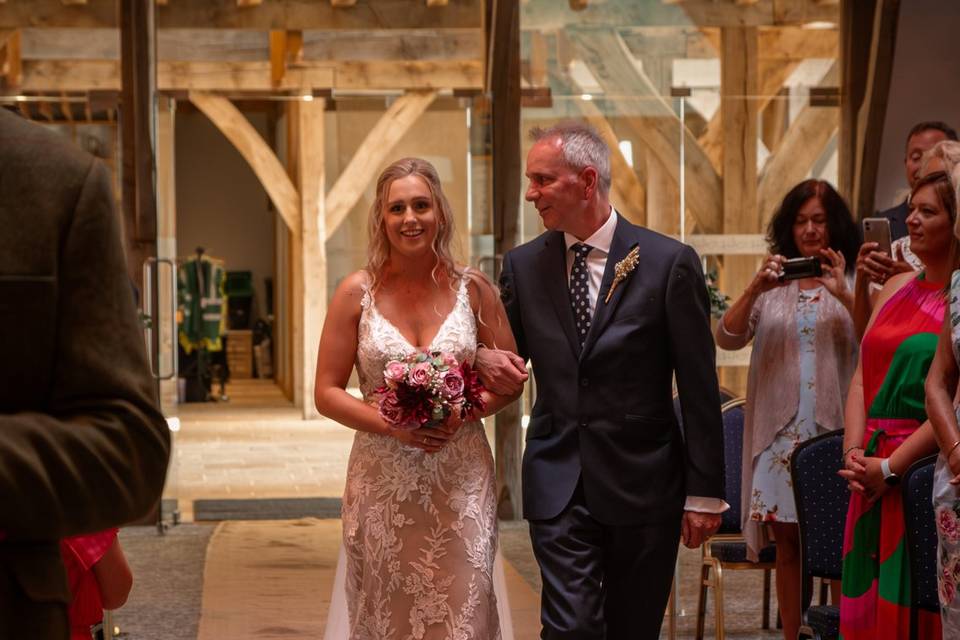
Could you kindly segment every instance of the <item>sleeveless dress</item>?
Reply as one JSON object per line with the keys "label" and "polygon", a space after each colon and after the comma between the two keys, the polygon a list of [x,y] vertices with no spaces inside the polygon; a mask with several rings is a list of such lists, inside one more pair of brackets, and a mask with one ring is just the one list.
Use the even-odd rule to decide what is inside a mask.
{"label": "sleeveless dress", "polygon": [[[891,297],[879,312],[873,325],[863,338],[861,349],[864,403],[866,418],[863,446],[867,456],[887,457],[926,420],[924,382],[935,351],[946,307],[942,283],[927,282],[921,273]],[[901,491],[892,489],[871,505],[859,494],[852,493],[846,520],[843,553],[840,635],[845,640],[895,640],[910,637],[910,578],[905,539]],[[920,610],[919,615],[919,638],[940,638],[940,620],[938,615]]]}
{"label": "sleeveless dress", "polygon": [[790,473],[790,459],[795,448],[801,443],[817,435],[823,428],[816,424],[816,340],[817,308],[824,294],[822,286],[807,290],[799,289],[795,313],[797,328],[800,361],[799,400],[797,412],[791,421],[781,428],[773,442],[754,461],[752,491],[749,516],[750,520],[758,522],[798,523]]}
{"label": "sleeveless dress", "polygon": [[[942,453],[938,457],[935,469],[933,497],[933,504],[936,516],[938,539],[938,581],[943,633],[944,638],[960,638],[960,598],[957,587],[960,582],[960,495],[957,488],[949,483],[953,476]],[[950,298],[950,317],[952,346],[955,359],[960,363],[960,271],[955,271],[952,276]],[[960,407],[956,408],[960,417]]]}
{"label": "sleeveless dress", "polygon": [[[360,640],[499,640],[501,631],[494,585],[494,565],[497,546],[496,490],[492,454],[481,422],[465,423],[446,446],[434,455],[405,445],[393,437],[357,430],[349,460],[342,510],[343,544],[325,638]],[[383,383],[383,368],[390,359],[417,351],[377,309],[372,291],[365,287],[359,324],[356,366],[364,400],[375,404],[374,390]],[[455,303],[427,350],[448,352],[461,361],[474,361],[478,333],[468,294],[467,279],[462,278]],[[348,624],[336,623],[338,585],[345,591]]]}

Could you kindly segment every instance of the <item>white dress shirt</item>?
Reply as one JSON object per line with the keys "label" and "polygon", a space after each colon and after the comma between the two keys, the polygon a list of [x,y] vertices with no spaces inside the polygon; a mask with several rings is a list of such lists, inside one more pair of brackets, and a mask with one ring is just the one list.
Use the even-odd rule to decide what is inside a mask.
{"label": "white dress shirt", "polygon": [[[568,284],[574,261],[574,252],[570,249],[574,244],[581,243],[588,245],[592,248],[586,259],[586,263],[588,274],[588,289],[592,306],[591,313],[595,313],[596,306],[602,280],[610,248],[616,228],[618,218],[615,211],[611,206],[610,214],[605,222],[588,238],[581,240],[569,233],[564,232],[564,238],[566,246],[566,271]],[[729,506],[724,500],[717,498],[693,496],[687,496],[685,510],[717,514],[728,510]]]}

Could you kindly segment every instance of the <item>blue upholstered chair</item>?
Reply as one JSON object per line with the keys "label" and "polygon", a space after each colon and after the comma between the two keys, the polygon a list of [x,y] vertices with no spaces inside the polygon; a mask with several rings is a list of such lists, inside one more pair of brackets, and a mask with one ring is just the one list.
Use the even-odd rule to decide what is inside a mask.
{"label": "blue upholstered chair", "polygon": [[[837,474],[841,466],[843,431],[832,431],[813,438],[797,446],[791,458],[791,473],[800,533],[802,568],[804,581],[802,601],[805,607],[811,596],[808,578],[816,577],[837,581],[841,579],[844,526],[850,496],[846,481]],[[821,605],[806,607],[798,636],[825,640],[839,637],[839,606]]]}
{"label": "blue upholstered chair", "polygon": [[919,640],[917,625],[918,610],[922,609],[938,614],[940,610],[938,591],[937,545],[936,518],[932,502],[934,470],[937,456],[935,455],[920,460],[913,464],[904,475],[902,484],[903,504],[911,583],[911,638]]}
{"label": "blue upholstered chair", "polygon": [[697,619],[697,640],[703,639],[704,633],[707,593],[711,586],[714,591],[716,639],[724,640],[724,607],[723,574],[725,570],[764,570],[762,625],[764,629],[770,629],[770,610],[771,572],[775,564],[775,547],[769,546],[761,551],[759,563],[750,562],[747,558],[747,549],[741,528],[741,479],[744,418],[744,398],[736,398],[722,405],[724,445],[725,500],[731,508],[722,515],[722,522],[718,532],[703,544]]}

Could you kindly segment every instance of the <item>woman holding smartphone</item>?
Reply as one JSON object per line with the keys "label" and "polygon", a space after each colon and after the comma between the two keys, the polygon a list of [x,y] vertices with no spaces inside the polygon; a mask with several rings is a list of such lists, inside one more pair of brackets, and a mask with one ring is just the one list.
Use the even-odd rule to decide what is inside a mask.
{"label": "woman holding smartphone", "polygon": [[[914,462],[937,448],[924,405],[924,381],[933,356],[947,305],[946,284],[957,265],[958,243],[952,232],[956,217],[956,199],[946,173],[936,172],[919,179],[910,196],[911,212],[906,221],[913,251],[925,265],[924,271],[898,274],[888,279],[880,293],[861,345],[860,359],[850,387],[846,405],[843,468],[839,473],[847,480],[851,492],[844,537],[840,632],[845,640],[899,638],[910,637],[910,578],[904,546],[904,524],[900,491],[896,487],[900,476]],[[940,638],[940,616],[919,610],[919,637]]]}
{"label": "woman holding smartphone", "polygon": [[[795,186],[786,196],[767,228],[771,252],[749,286],[718,323],[715,342],[723,349],[736,350],[754,340],[748,379],[742,465],[742,527],[748,546],[748,556],[753,562],[772,536],[776,541],[776,584],[784,637],[792,640],[797,635],[801,614],[801,573],[798,525],[789,472],[789,461],[795,446],[821,432],[843,428],[843,401],[856,361],[857,342],[850,313],[853,301],[848,279],[857,253],[856,226],[843,199],[827,182],[809,179]],[[787,259],[812,258],[821,262],[823,275],[793,279],[783,268]]]}

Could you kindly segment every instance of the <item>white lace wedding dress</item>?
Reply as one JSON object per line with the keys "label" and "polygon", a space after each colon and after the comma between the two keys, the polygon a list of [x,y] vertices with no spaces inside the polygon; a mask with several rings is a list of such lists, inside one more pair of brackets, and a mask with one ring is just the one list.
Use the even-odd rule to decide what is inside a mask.
{"label": "white lace wedding dress", "polygon": [[[481,422],[465,424],[442,450],[433,455],[404,445],[392,437],[357,431],[350,457],[342,508],[343,540],[324,640],[513,640],[500,563],[495,561],[497,546],[496,498],[493,459]],[[356,365],[364,398],[371,401],[374,389],[383,383],[383,371],[387,360],[416,350],[377,309],[371,291],[364,291],[359,329]],[[473,361],[478,339],[465,278],[458,289],[457,301],[428,348],[451,353],[459,360]]]}

